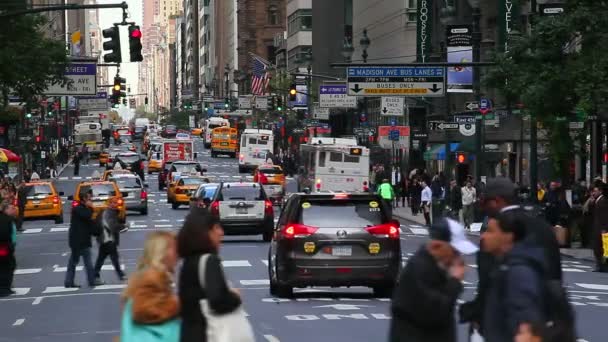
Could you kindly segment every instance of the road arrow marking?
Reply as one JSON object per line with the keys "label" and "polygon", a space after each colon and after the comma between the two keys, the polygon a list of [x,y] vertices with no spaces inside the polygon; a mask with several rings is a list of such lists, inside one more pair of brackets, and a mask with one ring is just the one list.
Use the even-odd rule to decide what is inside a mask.
{"label": "road arrow marking", "polygon": [[433,84],[433,87],[431,88],[427,88],[430,90],[434,93],[436,93],[443,88],[439,88],[438,89],[437,84]]}
{"label": "road arrow marking", "polygon": [[314,308],[332,308],[336,310],[359,310],[363,307],[372,307],[374,306],[364,305],[344,304],[334,304],[332,305],[314,306]]}
{"label": "road arrow marking", "polygon": [[360,89],[359,84],[355,84],[354,88],[351,88],[352,91],[356,93],[358,93],[362,90],[364,89],[362,88],[361,87]]}

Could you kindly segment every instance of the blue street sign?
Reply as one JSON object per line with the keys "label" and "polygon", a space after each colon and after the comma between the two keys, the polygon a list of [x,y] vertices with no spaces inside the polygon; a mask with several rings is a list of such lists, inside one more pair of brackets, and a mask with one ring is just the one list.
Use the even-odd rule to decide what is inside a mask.
{"label": "blue street sign", "polygon": [[390,125],[392,126],[396,126],[396,119],[397,118],[391,117],[390,121]]}
{"label": "blue street sign", "polygon": [[445,68],[441,67],[382,66],[356,66],[347,68],[347,83],[348,95],[355,96],[442,96],[444,95],[445,74]]}
{"label": "blue street sign", "polygon": [[490,100],[485,98],[481,98],[483,99],[480,99],[479,111],[483,114],[485,114],[491,110],[492,106],[492,104]]}
{"label": "blue street sign", "polygon": [[389,139],[393,141],[398,141],[400,136],[399,131],[400,130],[391,130],[389,134]]}
{"label": "blue street sign", "polygon": [[360,116],[360,121],[363,122],[367,121],[367,118],[366,113],[361,113]]}

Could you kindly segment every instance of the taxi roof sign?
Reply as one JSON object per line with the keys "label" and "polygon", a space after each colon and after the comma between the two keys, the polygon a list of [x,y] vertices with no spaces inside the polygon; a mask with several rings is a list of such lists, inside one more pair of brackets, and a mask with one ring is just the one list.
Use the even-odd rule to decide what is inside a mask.
{"label": "taxi roof sign", "polygon": [[362,149],[360,148],[350,148],[350,150],[349,154],[352,155],[358,156],[362,155]]}

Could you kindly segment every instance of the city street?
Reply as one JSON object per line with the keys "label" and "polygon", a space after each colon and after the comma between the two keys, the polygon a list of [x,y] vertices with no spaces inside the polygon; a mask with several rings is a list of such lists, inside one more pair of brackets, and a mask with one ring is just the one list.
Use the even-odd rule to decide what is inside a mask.
{"label": "city street", "polygon": [[[80,264],[76,281],[83,289],[67,289],[63,287],[68,255],[67,232],[69,226],[70,204],[67,198],[81,179],[89,179],[99,167],[91,161],[90,165],[81,167],[80,178],[73,177],[73,167],[67,167],[56,182],[57,189],[64,192],[65,224],[56,225],[51,221],[30,221],[25,223],[26,232],[18,236],[17,256],[18,268],[14,284],[17,294],[0,300],[0,341],[109,341],[115,336],[119,336],[120,322],[120,307],[119,296],[126,284],[118,280],[108,260],[101,273],[106,285],[88,289]],[[261,241],[261,236],[247,237],[226,237],[221,252],[226,273],[234,286],[240,289],[250,319],[259,341],[317,342],[330,341],[386,341],[390,316],[390,299],[374,298],[367,288],[337,288],[297,289],[295,299],[278,299],[269,295],[267,272],[268,244]],[[592,264],[574,259],[564,259],[564,271],[575,308],[581,337],[588,341],[599,342],[606,340],[601,318],[608,312],[608,278],[606,274],[592,273]],[[158,192],[156,174],[145,176],[149,187],[150,210],[148,215],[129,214],[131,229],[121,236],[121,262],[128,273],[133,272],[147,233],[158,229],[177,231],[189,209],[185,206],[174,211],[166,201],[165,192]],[[200,161],[208,170],[208,174],[223,180],[236,180],[246,176],[238,175],[236,159],[223,158],[212,159],[200,140],[196,137],[195,146]],[[424,228],[402,221],[402,247],[404,263],[426,239]],[[470,299],[475,292],[476,272],[471,258],[463,299]],[[466,326],[460,326],[459,340],[465,341]],[[288,191],[295,191],[294,181],[290,178]]]}

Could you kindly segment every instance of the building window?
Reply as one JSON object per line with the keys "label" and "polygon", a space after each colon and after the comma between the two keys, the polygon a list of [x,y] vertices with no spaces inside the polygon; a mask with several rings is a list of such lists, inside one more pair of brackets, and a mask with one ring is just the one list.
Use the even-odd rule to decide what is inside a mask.
{"label": "building window", "polygon": [[416,22],[417,20],[417,13],[407,13],[407,21],[412,22]]}
{"label": "building window", "polygon": [[302,9],[298,10],[288,17],[288,36],[300,31],[312,31],[312,10],[308,9]]}
{"label": "building window", "polygon": [[412,9],[416,9],[417,7],[417,0],[409,0],[408,3],[408,8]]}
{"label": "building window", "polygon": [[278,9],[276,5],[270,5],[268,9],[268,24],[271,25],[280,25],[280,20],[279,13]]}

